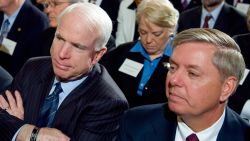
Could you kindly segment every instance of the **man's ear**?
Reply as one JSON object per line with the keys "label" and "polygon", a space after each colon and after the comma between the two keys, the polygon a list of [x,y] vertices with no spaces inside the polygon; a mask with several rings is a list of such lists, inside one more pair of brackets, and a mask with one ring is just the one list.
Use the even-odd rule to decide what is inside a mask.
{"label": "man's ear", "polygon": [[93,65],[97,63],[107,51],[107,48],[106,47],[102,47],[99,51],[96,51],[96,52],[93,59],[92,63]]}
{"label": "man's ear", "polygon": [[224,80],[222,91],[220,98],[220,101],[223,102],[227,101],[228,99],[232,94],[235,90],[237,86],[238,81],[236,77],[232,76],[229,77],[225,79],[227,80]]}

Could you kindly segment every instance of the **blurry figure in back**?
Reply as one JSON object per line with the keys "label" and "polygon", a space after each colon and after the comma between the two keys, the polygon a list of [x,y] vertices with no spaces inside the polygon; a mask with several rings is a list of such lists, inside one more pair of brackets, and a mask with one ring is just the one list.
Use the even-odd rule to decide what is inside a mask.
{"label": "blurry figure in back", "polygon": [[30,58],[39,55],[39,50],[38,41],[41,37],[41,33],[48,28],[48,20],[45,14],[38,9],[28,0],[1,0],[0,5],[0,14],[1,36],[1,44],[2,46],[0,52],[0,65],[4,68],[14,77],[21,68],[26,61]]}
{"label": "blurry figure in back", "polygon": [[172,52],[172,40],[178,18],[178,12],[168,0],[142,0],[138,6],[136,15],[140,40],[133,42],[126,43],[121,45],[111,52],[106,55],[101,62],[106,67],[108,71],[120,88],[121,88],[130,104],[130,107],[153,103],[166,102],[165,90],[165,86],[164,84],[167,71],[163,62],[167,62]]}
{"label": "blurry figure in back", "polygon": [[137,7],[142,0],[123,0],[120,5],[118,13],[118,17],[117,19],[118,25],[116,33],[116,46],[120,46],[119,45],[124,43],[138,40],[139,35],[138,30],[138,25],[136,21],[136,11]]}
{"label": "blurry figure in back", "polygon": [[180,14],[180,17],[178,23],[178,32],[191,28],[214,28],[219,30],[231,36],[233,36],[239,34],[247,33],[248,32],[246,22],[246,17],[243,13],[239,12],[236,8],[228,4],[223,0],[202,0],[202,5],[192,9],[185,11]]}

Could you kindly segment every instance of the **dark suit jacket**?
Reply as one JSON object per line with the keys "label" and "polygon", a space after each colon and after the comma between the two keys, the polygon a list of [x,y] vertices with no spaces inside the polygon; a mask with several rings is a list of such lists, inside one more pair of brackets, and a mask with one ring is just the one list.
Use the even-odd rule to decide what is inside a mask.
{"label": "dark suit jacket", "polygon": [[100,7],[104,9],[110,17],[113,23],[113,29],[112,34],[114,38],[115,36],[115,35],[117,28],[117,22],[118,12],[121,0],[102,0],[101,5],[100,3]]}
{"label": "dark suit jacket", "polygon": [[[220,13],[215,23],[214,28],[226,33],[227,34],[231,36],[239,34],[248,33],[246,18],[246,16],[241,13],[234,8],[235,7],[228,5],[230,4],[225,3],[222,8]],[[185,11],[184,12],[180,14],[180,17],[178,23],[178,32],[182,31],[186,29],[193,28],[199,28],[201,23],[202,6],[198,6],[198,7]]]}
{"label": "dark suit jacket", "polygon": [[[22,66],[30,57],[37,56],[37,53],[39,53],[39,48],[37,48],[37,42],[40,37],[41,33],[48,27],[48,21],[47,16],[34,6],[33,6],[29,0],[26,0],[23,5],[18,14],[14,22],[12,27],[9,32],[7,38],[12,40],[13,41],[17,42],[17,43],[16,47],[12,56],[9,55],[2,52],[0,52],[0,64],[4,68],[13,76],[15,76],[17,72],[21,69]],[[3,12],[0,12],[0,22],[4,21],[3,20]]]}
{"label": "dark suit jacket", "polygon": [[143,64],[144,62],[144,58],[140,53],[136,52],[130,52],[130,49],[134,46],[137,41],[136,42],[132,42],[124,44],[121,45],[114,50],[110,52],[102,59],[100,63],[104,65],[112,77],[121,89],[125,95],[129,103],[130,107],[131,107],[148,104],[166,102],[165,87],[165,81],[167,73],[167,68],[164,67],[164,62],[168,62],[169,58],[169,57],[164,55],[150,78],[145,86],[141,97],[137,94],[137,90],[142,76],[143,68],[142,69],[139,73],[137,77],[135,77],[131,76],[119,71],[118,70],[125,60],[127,58],[132,60]]}
{"label": "dark suit jacket", "polygon": [[[149,105],[145,106],[137,107],[133,109],[129,109],[123,116],[121,120],[119,136],[118,140],[121,141],[174,141],[176,132],[177,124],[177,118],[175,114],[169,110],[167,104],[157,104],[153,105]],[[227,108],[224,122],[222,128],[221,128],[216,141],[250,141],[250,125],[246,121],[242,119],[234,112],[231,109]]]}
{"label": "dark suit jacket", "polygon": [[170,0],[173,5],[180,13],[184,11],[185,10],[193,8],[197,6],[201,5],[201,0],[191,0],[187,7],[184,9],[182,4],[181,1],[182,0]]}
{"label": "dark suit jacket", "polygon": [[13,79],[11,75],[4,69],[0,66],[0,93],[3,92],[3,91],[6,87],[10,85]]}
{"label": "dark suit jacket", "polygon": [[[250,75],[249,73],[245,80],[243,84],[238,86],[238,87],[235,93],[230,97],[228,106],[230,107],[238,113],[240,114],[244,105],[246,101],[250,99],[250,93],[249,95],[250,89]],[[235,40],[238,44],[241,50],[241,52],[244,58],[246,64],[246,68],[249,69],[250,69],[250,43],[249,45],[250,37],[250,33],[246,34],[244,34],[235,36],[234,38]]]}
{"label": "dark suit jacket", "polygon": [[[83,82],[70,93],[62,103],[56,113],[54,121],[52,124],[52,128],[56,128],[60,130],[65,134],[70,137],[72,141],[110,141],[117,135],[118,127],[118,122],[123,111],[127,109],[128,105],[126,99],[121,91],[111,78],[103,66],[97,64],[88,75],[87,79]],[[54,75],[50,58],[48,57],[44,57],[42,58],[35,58],[28,61],[17,75],[11,87],[11,91],[16,89],[21,92],[25,111],[24,112],[24,121],[18,120],[7,114],[4,110],[0,110],[0,137],[1,141],[10,141],[10,140],[18,129],[25,123],[36,124],[38,119],[40,109],[46,96],[47,96],[52,86],[54,79]]]}

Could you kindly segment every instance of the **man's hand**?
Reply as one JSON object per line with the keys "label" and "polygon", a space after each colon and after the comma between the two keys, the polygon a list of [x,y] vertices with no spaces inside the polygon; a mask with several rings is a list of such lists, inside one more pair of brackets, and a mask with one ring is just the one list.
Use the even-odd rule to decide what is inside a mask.
{"label": "man's hand", "polygon": [[15,99],[13,96],[11,92],[7,90],[5,93],[6,97],[7,95],[7,101],[1,94],[0,97],[0,107],[9,113],[9,114],[14,116],[18,118],[23,120],[24,118],[24,113],[23,102],[21,97],[20,92],[17,91],[17,89],[14,93],[15,95]]}
{"label": "man's hand", "polygon": [[[70,139],[70,138],[61,132],[61,131],[54,128],[48,128],[44,127],[46,128],[41,128],[36,139],[36,141],[69,141]],[[21,129],[17,136],[16,141],[29,141],[31,136],[32,131],[35,127],[34,125],[26,124],[21,128]]]}

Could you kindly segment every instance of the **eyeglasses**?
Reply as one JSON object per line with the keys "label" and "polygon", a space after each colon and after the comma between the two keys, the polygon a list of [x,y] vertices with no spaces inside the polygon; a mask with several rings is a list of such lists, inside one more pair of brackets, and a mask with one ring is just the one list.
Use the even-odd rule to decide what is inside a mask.
{"label": "eyeglasses", "polygon": [[72,4],[70,2],[66,2],[52,1],[46,1],[48,2],[44,2],[43,5],[44,8],[48,8],[50,6],[54,8],[55,7],[62,4],[67,3]]}

